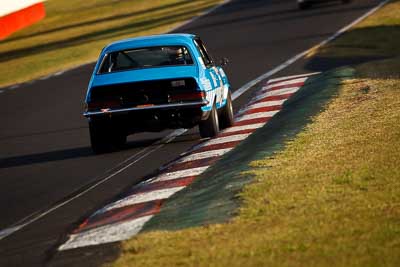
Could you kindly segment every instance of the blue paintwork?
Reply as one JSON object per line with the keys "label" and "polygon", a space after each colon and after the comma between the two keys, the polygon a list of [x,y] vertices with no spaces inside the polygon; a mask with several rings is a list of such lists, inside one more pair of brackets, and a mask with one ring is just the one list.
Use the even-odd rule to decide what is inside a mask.
{"label": "blue paintwork", "polygon": [[[203,62],[200,54],[194,42],[196,35],[186,34],[164,34],[159,35],[127,39],[112,43],[104,48],[101,53],[90,80],[86,97],[86,102],[90,102],[90,88],[95,86],[115,84],[121,84],[129,82],[137,82],[142,81],[181,78],[186,78],[193,77],[197,82],[198,86],[198,90],[207,92],[208,105],[202,107],[203,111],[210,111],[214,102],[217,108],[223,107],[226,103],[226,99],[230,85],[228,80],[221,67],[212,66],[206,67]],[[186,47],[190,53],[194,62],[193,66],[167,66],[147,68],[115,72],[111,73],[97,74],[104,56],[109,53],[117,51],[144,47],[167,46],[182,45]]]}
{"label": "blue paintwork", "polygon": [[95,86],[115,84],[153,80],[168,79],[178,78],[193,77],[197,77],[198,73],[197,66],[180,66],[158,67],[131,70],[116,72],[107,73],[96,76],[91,85],[91,86]]}

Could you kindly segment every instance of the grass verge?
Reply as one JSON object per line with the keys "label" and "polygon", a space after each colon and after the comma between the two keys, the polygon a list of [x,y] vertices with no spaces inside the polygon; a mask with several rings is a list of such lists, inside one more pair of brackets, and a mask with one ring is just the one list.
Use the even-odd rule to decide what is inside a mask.
{"label": "grass verge", "polygon": [[242,205],[237,216],[228,223],[196,227],[173,232],[163,231],[149,232],[123,243],[121,257],[111,266],[175,266],[179,265],[194,266],[400,266],[400,86],[398,61],[400,42],[400,1],[394,1],[329,45],[319,49],[313,55],[310,67],[318,61],[328,59],[334,65],[351,63],[357,72],[354,78],[343,79],[338,93],[297,137],[287,142],[284,150],[272,156],[260,158],[249,163],[249,170],[241,173],[242,176],[252,177],[255,182],[246,186],[240,195]]}
{"label": "grass verge", "polygon": [[42,21],[14,34],[0,43],[0,87],[16,83],[20,83],[68,68],[95,61],[102,48],[109,43],[116,40],[143,35],[157,34],[166,32],[221,2],[223,0],[154,0],[150,1],[142,0],[129,1],[109,0],[50,0],[45,2],[47,17]]}

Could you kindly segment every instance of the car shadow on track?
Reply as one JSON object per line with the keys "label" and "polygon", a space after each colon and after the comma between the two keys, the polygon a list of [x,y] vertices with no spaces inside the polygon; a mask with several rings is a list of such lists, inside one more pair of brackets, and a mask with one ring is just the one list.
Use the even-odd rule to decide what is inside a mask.
{"label": "car shadow on track", "polygon": [[[0,169],[29,165],[48,162],[66,160],[70,159],[96,156],[93,152],[90,146],[82,147],[58,150],[46,152],[23,155],[4,158],[0,159]],[[150,139],[135,141],[128,142],[122,150],[142,148],[150,146],[160,139],[156,138],[157,139]]]}

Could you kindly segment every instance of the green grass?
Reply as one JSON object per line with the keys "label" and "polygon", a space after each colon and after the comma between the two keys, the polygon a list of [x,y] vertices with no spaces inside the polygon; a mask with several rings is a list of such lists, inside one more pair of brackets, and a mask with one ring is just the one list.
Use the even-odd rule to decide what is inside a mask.
{"label": "green grass", "polygon": [[154,0],[150,1],[142,0],[127,1],[111,0],[88,0],[84,1],[72,0],[50,0],[45,2],[47,16],[44,20],[15,34],[0,42],[0,87],[16,83],[24,82],[42,76],[96,60],[102,48],[110,42],[125,38],[143,35],[157,34],[166,32],[221,2],[221,0]]}
{"label": "green grass", "polygon": [[255,182],[245,187],[240,196],[242,203],[238,216],[224,224],[215,224],[176,231],[157,231],[144,233],[122,244],[121,257],[111,266],[400,266],[400,86],[398,62],[400,42],[400,2],[396,1],[389,4],[372,16],[329,45],[314,51],[312,60],[330,59],[333,63],[345,60],[352,62],[357,74],[355,78],[343,80],[338,94],[326,107],[295,139],[287,143],[285,149],[272,157],[262,158],[249,164],[250,170],[241,174],[245,176],[252,176]]}

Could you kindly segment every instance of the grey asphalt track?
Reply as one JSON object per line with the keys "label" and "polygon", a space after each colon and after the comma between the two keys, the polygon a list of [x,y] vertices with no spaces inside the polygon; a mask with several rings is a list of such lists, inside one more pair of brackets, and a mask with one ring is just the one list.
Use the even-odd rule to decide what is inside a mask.
{"label": "grey asphalt track", "polygon": [[[128,164],[133,163],[130,167],[85,194],[0,241],[0,266],[41,266],[45,264],[67,266],[75,265],[80,266],[85,259],[88,265],[95,265],[114,255],[117,247],[113,245],[68,252],[64,256],[54,255],[56,246],[62,241],[66,232],[87,215],[128,187],[140,181],[164,164],[173,159],[197,142],[199,137],[197,129],[193,129],[139,160],[144,149],[155,148],[154,144],[170,132],[136,134],[130,137],[127,148],[122,151],[101,155],[92,154],[89,143],[87,124],[82,114],[84,94],[94,64],[89,64],[46,79],[21,85],[13,90],[6,90],[0,94],[0,122],[0,231],[19,222],[24,221],[73,196]],[[299,53],[327,38],[378,4],[378,0],[360,0],[344,5],[339,2],[329,2],[316,5],[309,10],[299,11],[294,0],[234,0],[211,13],[177,30],[200,35],[215,58],[228,57],[231,63],[225,68],[234,90]],[[308,64],[308,60],[302,59],[276,75],[280,76],[325,70],[335,66],[328,62]],[[237,109],[246,102],[253,90],[250,90],[235,101],[233,106]],[[129,160],[118,167],[125,159]]]}

